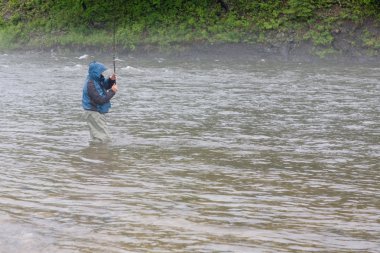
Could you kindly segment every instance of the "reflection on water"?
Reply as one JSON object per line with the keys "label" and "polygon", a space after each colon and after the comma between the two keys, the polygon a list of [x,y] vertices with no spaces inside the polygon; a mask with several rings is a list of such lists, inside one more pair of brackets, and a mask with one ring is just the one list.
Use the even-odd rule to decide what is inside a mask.
{"label": "reflection on water", "polygon": [[[321,66],[313,65],[210,61],[206,62],[157,59],[138,59],[126,57],[119,67],[119,92],[115,98],[112,112],[107,115],[114,140],[110,145],[90,145],[86,123],[81,120],[81,89],[87,70],[87,62],[70,55],[19,54],[0,55],[0,71],[2,78],[0,149],[0,252],[64,252],[377,252],[380,247],[380,204],[379,165],[380,149],[379,68],[372,66]],[[98,57],[100,61],[111,64],[110,59]]]}

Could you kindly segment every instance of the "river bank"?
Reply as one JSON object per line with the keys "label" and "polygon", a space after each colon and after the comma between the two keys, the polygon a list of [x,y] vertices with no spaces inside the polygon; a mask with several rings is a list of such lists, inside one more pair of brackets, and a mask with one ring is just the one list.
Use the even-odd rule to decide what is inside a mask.
{"label": "river bank", "polygon": [[[223,60],[227,61],[231,59],[252,62],[278,61],[285,62],[305,62],[310,63],[314,62],[359,63],[375,63],[380,61],[380,54],[369,54],[367,49],[355,48],[350,48],[346,50],[342,49],[335,50],[334,53],[322,56],[316,54],[312,44],[307,43],[286,43],[274,45],[266,44],[225,43],[218,43],[212,44],[198,43],[182,45],[177,45],[174,47],[164,49],[151,46],[145,46],[137,47],[134,51],[122,50],[121,53],[130,55],[136,57],[157,57],[170,58],[207,59]],[[88,48],[87,50],[93,50]]]}
{"label": "river bank", "polygon": [[[377,41],[380,37],[379,23],[369,20],[363,24],[354,26],[348,21],[338,26],[333,30],[331,42],[327,45],[319,45],[311,39],[300,39],[292,33],[283,33],[275,32],[267,33],[265,42],[230,42],[221,40],[216,42],[191,40],[183,42],[172,42],[164,45],[157,43],[148,43],[143,40],[135,43],[134,47],[127,47],[120,43],[116,43],[116,53],[136,57],[174,58],[193,59],[238,60],[251,62],[264,61],[298,62],[375,63],[380,61],[380,45]],[[0,47],[1,52],[24,50],[65,53],[70,52],[92,54],[102,54],[113,51],[112,41],[109,34],[93,31],[86,39],[80,40],[85,35],[77,34],[46,34],[37,38],[32,38],[27,42],[17,45]],[[371,36],[366,32],[371,30]],[[89,42],[94,38],[94,43]],[[117,37],[117,41],[122,40]]]}
{"label": "river bank", "polygon": [[[189,43],[165,47],[161,47],[153,45],[142,45],[137,47],[133,50],[127,50],[120,47],[116,47],[116,56],[121,55],[139,58],[153,58],[178,59],[196,61],[210,60],[217,61],[234,61],[238,60],[242,62],[264,62],[271,61],[286,62],[309,63],[321,63],[325,62],[363,64],[370,64],[380,62],[380,54],[372,54],[368,53],[368,49],[358,48],[338,49],[331,53],[322,57],[316,53],[312,43],[286,43],[274,45],[266,44],[227,43]],[[54,46],[47,48],[29,48],[30,51],[40,51],[44,52],[48,51],[61,54],[68,53],[73,53],[77,55],[81,55],[85,54],[92,55],[102,55],[108,52],[112,54],[113,50],[111,47],[81,46]],[[20,51],[18,49],[10,51]]]}
{"label": "river bank", "polygon": [[380,23],[372,19],[368,19],[360,24],[356,24],[350,21],[343,21],[336,25],[332,28],[330,42],[326,44],[321,44],[311,38],[309,39],[300,39],[300,37],[304,38],[305,34],[300,35],[301,31],[295,31],[286,33],[278,31],[267,32],[263,42],[244,43],[240,42],[234,43],[221,41],[212,43],[208,42],[193,42],[174,44],[170,46],[162,47],[154,45],[140,45],[132,50],[122,50],[126,53],[138,56],[145,55],[152,55],[169,57],[204,58],[216,58],[221,60],[236,59],[240,59],[246,61],[260,61],[271,60],[287,62],[323,62],[327,61],[340,62],[367,63],[380,62]]}
{"label": "river bank", "polygon": [[363,0],[351,1],[301,1],[297,0],[277,1],[253,1],[248,4],[243,1],[180,1],[169,2],[161,1],[147,2],[115,0],[113,5],[103,5],[86,1],[79,1],[75,5],[71,1],[49,2],[40,5],[37,1],[28,0],[24,1],[6,1],[0,4],[0,50],[16,50],[20,49],[48,51],[76,51],[107,52],[112,51],[114,34],[116,42],[117,52],[133,55],[156,55],[160,57],[192,57],[201,58],[205,56],[229,59],[231,57],[244,60],[273,60],[302,62],[331,61],[377,62],[380,57],[380,2]]}

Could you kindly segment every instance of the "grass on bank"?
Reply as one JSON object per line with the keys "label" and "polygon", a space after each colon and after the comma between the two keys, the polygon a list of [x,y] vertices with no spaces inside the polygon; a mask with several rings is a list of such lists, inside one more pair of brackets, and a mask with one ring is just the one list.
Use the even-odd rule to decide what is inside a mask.
{"label": "grass on bank", "polygon": [[[114,0],[118,8],[114,8],[110,3],[86,0],[76,1],[72,0],[54,1],[26,0],[21,1],[13,0],[0,3],[0,49],[69,47],[73,48],[96,47],[102,50],[112,46],[112,30],[113,18],[116,18],[118,47],[127,50],[133,50],[140,47],[166,48],[183,44],[188,45],[196,43],[244,43],[253,44],[258,43],[273,46],[290,43],[294,44],[309,43],[313,45],[313,52],[320,56],[336,53],[339,49],[334,44],[339,36],[344,35],[350,46],[367,48],[374,54],[378,54],[380,49],[380,2],[376,0],[289,0],[279,1],[275,0],[259,1],[236,0],[212,1],[201,0],[189,1],[180,0],[170,1],[160,0],[144,1],[132,0],[127,2],[120,0]],[[224,9],[220,2],[228,4],[228,9]]]}

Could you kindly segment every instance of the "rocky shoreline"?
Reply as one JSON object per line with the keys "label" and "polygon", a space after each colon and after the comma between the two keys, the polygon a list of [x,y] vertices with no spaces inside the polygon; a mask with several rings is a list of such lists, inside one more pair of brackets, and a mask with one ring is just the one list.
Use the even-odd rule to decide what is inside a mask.
{"label": "rocky shoreline", "polygon": [[[142,46],[138,47],[133,51],[123,51],[122,54],[126,54],[137,57],[145,57],[143,56],[156,57],[173,58],[204,59],[214,58],[220,60],[238,59],[244,61],[270,61],[293,62],[331,62],[370,63],[380,63],[380,52],[376,52],[377,54],[371,55],[366,48],[354,47],[336,47],[334,53],[322,57],[316,54],[312,43],[306,42],[301,43],[286,43],[274,45],[262,44],[258,44],[232,43],[234,44],[224,43],[206,44],[198,43],[182,45],[178,45],[164,49],[152,46]],[[336,45],[344,45],[344,42],[337,42]]]}
{"label": "rocky shoreline", "polygon": [[[332,47],[328,48],[318,48],[309,41],[279,43],[279,42],[271,44],[267,43],[258,44],[236,43],[204,43],[198,42],[179,44],[162,47],[154,45],[142,45],[138,46],[133,50],[126,50],[116,46],[117,55],[127,55],[133,57],[174,59],[179,58],[193,60],[208,60],[212,59],[221,61],[238,60],[246,62],[261,62],[270,61],[287,62],[308,63],[321,62],[344,63],[367,64],[380,63],[380,49],[369,48],[364,46],[360,46],[359,39],[348,38],[345,34],[342,33],[335,36]],[[75,46],[57,46],[41,48],[25,48],[22,50],[34,51],[64,53],[71,52],[78,54],[85,52],[92,55],[108,53],[113,51],[112,47],[101,48],[94,46],[90,47],[77,45]],[[318,51],[328,50],[332,50],[329,54],[321,56]],[[11,51],[20,51],[20,49],[10,50]]]}
{"label": "rocky shoreline", "polygon": [[[301,40],[294,39],[295,34],[276,34],[268,35],[267,41],[273,41],[269,42],[252,44],[242,43],[225,43],[221,42],[212,44],[197,42],[175,45],[163,49],[151,45],[139,46],[133,51],[127,53],[134,55],[161,55],[179,57],[201,58],[206,57],[216,57],[223,59],[237,58],[245,61],[272,60],[286,62],[341,62],[364,63],[380,63],[380,46],[377,41],[380,37],[379,23],[372,19],[369,19],[359,25],[348,21],[341,22],[331,33],[333,37],[331,44],[322,46],[318,46],[310,40]],[[370,31],[370,36],[365,34]]]}

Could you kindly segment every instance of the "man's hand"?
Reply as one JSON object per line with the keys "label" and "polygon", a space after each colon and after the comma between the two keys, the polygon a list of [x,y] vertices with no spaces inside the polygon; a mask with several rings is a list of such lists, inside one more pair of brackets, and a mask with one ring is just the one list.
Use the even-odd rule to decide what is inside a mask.
{"label": "man's hand", "polygon": [[118,91],[118,87],[117,84],[114,84],[111,88],[112,91],[116,93]]}
{"label": "man's hand", "polygon": [[114,81],[116,80],[116,76],[114,72],[109,78]]}

